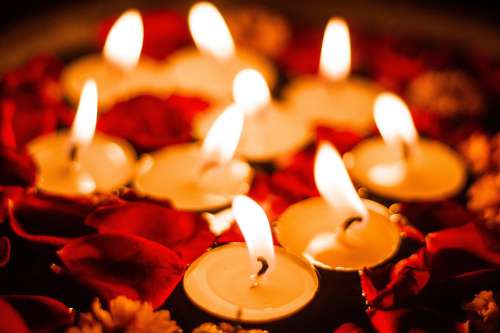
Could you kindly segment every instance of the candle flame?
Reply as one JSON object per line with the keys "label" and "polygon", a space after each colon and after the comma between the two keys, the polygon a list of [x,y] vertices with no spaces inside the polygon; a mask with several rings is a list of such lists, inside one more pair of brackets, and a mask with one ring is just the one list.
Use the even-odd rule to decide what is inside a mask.
{"label": "candle flame", "polygon": [[320,74],[333,81],[339,81],[348,77],[351,65],[351,51],[349,31],[347,23],[341,18],[336,17],[330,19],[325,30],[321,51],[319,68]]}
{"label": "candle flame", "polygon": [[257,258],[264,258],[269,266],[268,271],[272,270],[274,266],[275,256],[272,235],[269,221],[263,209],[255,201],[248,197],[243,195],[238,195],[233,199],[232,206],[233,214],[245,240],[249,253],[252,271],[255,275],[262,267]]}
{"label": "candle flame", "polygon": [[107,37],[104,47],[103,52],[105,59],[124,70],[130,70],[136,67],[140,57],[143,43],[143,23],[139,11],[135,10],[128,10],[119,17],[112,27]]}
{"label": "candle flame", "polygon": [[88,145],[91,142],[95,132],[97,118],[98,100],[98,95],[96,82],[92,79],[85,81],[80,97],[78,106],[71,130],[71,136],[72,142],[80,146]]}
{"label": "candle flame", "polygon": [[203,153],[207,158],[208,160],[216,162],[223,165],[231,161],[233,157],[239,142],[243,128],[244,118],[242,110],[236,105],[232,104],[223,111],[215,121],[209,130],[203,142],[202,149]]}
{"label": "candle flame", "polygon": [[199,2],[192,6],[188,18],[189,28],[193,39],[198,49],[205,53],[209,54],[219,60],[223,61],[232,57],[235,52],[234,42],[228,27],[222,15],[214,5],[208,2]]}
{"label": "candle flame", "polygon": [[242,107],[246,114],[251,115],[263,108],[270,103],[271,98],[269,88],[264,78],[257,70],[251,69],[244,69],[236,75],[233,81],[233,96],[235,103]]}
{"label": "candle flame", "polygon": [[366,207],[363,203],[356,191],[353,185],[341,158],[337,150],[330,143],[322,142],[319,146],[315,159],[314,170],[314,175],[315,183],[321,195],[328,203],[331,207],[337,211],[343,221],[355,216],[359,216],[365,221],[369,215]]}
{"label": "candle flame", "polygon": [[410,148],[415,146],[418,139],[418,135],[409,110],[403,100],[394,94],[390,93],[381,93],[376,99],[374,105],[374,116],[376,125],[380,132],[386,144],[401,153],[403,152],[403,145],[405,144]]}

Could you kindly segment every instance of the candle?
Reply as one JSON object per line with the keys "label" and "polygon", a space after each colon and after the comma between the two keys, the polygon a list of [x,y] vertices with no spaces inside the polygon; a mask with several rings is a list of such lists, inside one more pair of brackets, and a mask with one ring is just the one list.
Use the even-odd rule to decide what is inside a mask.
{"label": "candle", "polygon": [[229,100],[231,96],[232,82],[235,75],[241,70],[248,67],[257,69],[263,74],[270,86],[274,85],[277,75],[271,63],[264,58],[250,51],[241,49],[236,50],[229,30],[222,16],[215,6],[207,2],[199,2],[192,7],[189,14],[189,28],[197,48],[187,48],[174,53],[169,59],[165,70],[167,71],[174,89],[185,93],[201,95],[209,99],[222,100]]}
{"label": "candle", "polygon": [[187,296],[199,307],[205,311],[221,318],[245,322],[266,322],[281,319],[291,315],[307,305],[314,296],[318,287],[318,278],[312,266],[304,260],[289,253],[280,247],[274,247],[269,222],[262,208],[253,200],[245,196],[236,196],[233,201],[233,214],[243,234],[246,243],[232,243],[214,249],[207,252],[193,263],[186,272],[183,283]]}
{"label": "candle", "polygon": [[465,164],[457,153],[442,143],[431,140],[419,138],[407,106],[400,98],[393,94],[385,93],[378,95],[374,105],[374,119],[383,139],[377,138],[366,139],[353,149],[351,154],[347,156],[350,171],[354,179],[378,195],[396,200],[411,201],[439,200],[457,194],[464,185],[466,178]]}
{"label": "candle", "polygon": [[375,266],[384,262],[393,256],[399,247],[400,239],[398,228],[391,220],[387,208],[375,202],[367,200],[361,200],[352,184],[339,154],[330,144],[321,143],[316,156],[314,170],[315,181],[321,196],[307,199],[291,206],[281,215],[276,223],[276,232],[278,239],[282,245],[293,253],[305,256],[316,266],[328,269],[345,270],[357,270],[362,268]]}
{"label": "candle", "polygon": [[379,91],[378,87],[371,82],[357,78],[349,78],[351,63],[351,55],[349,31],[346,22],[340,18],[332,18],[328,23],[324,34],[319,67],[319,75],[302,77],[295,80],[285,89],[284,95],[290,102],[295,112],[305,120],[364,133],[370,131],[373,127],[371,112],[373,101]]}
{"label": "candle", "polygon": [[[269,89],[262,75],[258,71],[251,69],[244,69],[236,75],[233,84],[233,99],[245,112],[245,121],[242,135],[237,152],[248,160],[259,162],[265,162],[277,159],[281,156],[294,153],[303,148],[310,140],[312,135],[308,124],[294,114],[282,103],[272,101]],[[219,106],[195,118],[194,128],[195,136],[204,137],[213,122],[223,109]]]}
{"label": "candle", "polygon": [[229,204],[235,195],[247,193],[254,173],[251,168],[246,162],[239,159],[232,159],[241,135],[244,118],[242,110],[235,105],[230,105],[215,121],[201,146],[197,143],[180,144],[167,147],[150,155],[145,155],[139,162],[139,171],[134,181],[134,186],[139,192],[153,197],[170,200],[173,206],[182,210],[201,211],[212,210],[223,207]]}
{"label": "candle", "polygon": [[65,195],[79,195],[91,193],[95,191],[102,192],[109,192],[126,184],[131,178],[134,171],[136,158],[134,149],[126,142],[120,139],[95,132],[98,100],[96,81],[90,80],[84,84],[80,100],[71,131],[61,131],[36,138],[28,144],[28,151],[32,156],[38,169],[37,187],[42,190],[53,193]]}
{"label": "candle", "polygon": [[143,25],[140,13],[136,10],[127,10],[114,24],[107,37],[102,54],[95,54],[83,57],[69,64],[64,70],[61,77],[61,83],[65,93],[70,100],[76,101],[85,81],[90,78],[96,79],[99,89],[99,102],[100,110],[104,111],[110,107],[116,102],[141,93],[165,93],[168,88],[163,75],[158,75],[161,73],[160,66],[154,60],[144,57],[140,59],[143,40]]}

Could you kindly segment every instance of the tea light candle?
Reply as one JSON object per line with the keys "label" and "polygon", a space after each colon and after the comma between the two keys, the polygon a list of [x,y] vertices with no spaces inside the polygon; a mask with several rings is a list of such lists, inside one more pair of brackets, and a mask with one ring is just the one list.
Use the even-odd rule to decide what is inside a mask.
{"label": "tea light candle", "polygon": [[192,7],[189,14],[189,28],[197,48],[187,48],[174,53],[168,60],[165,70],[170,77],[174,89],[184,93],[201,95],[209,99],[218,100],[230,100],[233,78],[239,71],[245,68],[254,68],[261,72],[270,86],[274,86],[277,75],[275,69],[269,61],[255,53],[240,49],[236,50],[229,30],[222,16],[215,6],[207,2],[199,2]]}
{"label": "tea light candle", "polygon": [[406,105],[400,98],[393,94],[383,93],[376,100],[374,107],[374,113],[375,121],[383,139],[377,138],[372,138],[362,141],[346,158],[349,162],[349,169],[354,179],[367,188],[380,196],[403,201],[430,201],[443,199],[457,194],[462,188],[466,180],[466,167],[460,156],[449,147],[439,142],[430,140],[420,139],[414,125],[409,111]]}
{"label": "tea light candle", "polygon": [[369,200],[361,200],[350,180],[341,158],[337,151],[329,144],[321,142],[316,156],[314,170],[315,181],[321,196],[304,200],[289,207],[279,218],[275,225],[276,234],[279,241],[285,248],[298,255],[303,255],[307,258],[316,266],[327,269],[344,270],[357,270],[378,265],[392,257],[399,248],[400,242],[400,235],[397,226],[391,221],[388,211],[384,206]]}
{"label": "tea light candle", "polygon": [[[272,101],[269,89],[263,77],[258,71],[251,69],[244,69],[236,75],[233,85],[233,99],[245,112],[245,119],[243,131],[237,153],[250,161],[265,162],[274,160],[284,155],[291,154],[300,150],[311,140],[312,135],[308,124],[294,114],[282,103]],[[194,128],[195,136],[204,137],[213,122],[221,112],[221,108],[217,107],[208,112],[204,113],[195,119]]]}
{"label": "tea light candle", "polygon": [[205,311],[219,317],[230,320],[245,322],[266,322],[280,319],[290,316],[308,304],[314,296],[318,287],[318,278],[312,266],[304,260],[289,253],[280,247],[274,247],[271,234],[269,222],[262,208],[253,200],[245,196],[236,196],[233,201],[233,213],[242,232],[246,243],[232,243],[210,250],[196,260],[187,270],[183,280],[184,288],[188,297],[199,307]]}
{"label": "tea light candle", "polygon": [[62,131],[39,137],[30,142],[27,147],[28,151],[32,156],[38,168],[37,187],[42,190],[60,195],[82,195],[91,193],[95,191],[102,192],[109,192],[116,189],[125,184],[131,179],[135,168],[136,153],[131,146],[123,140],[98,133],[94,135],[97,115],[97,87],[95,81],[90,80],[85,83],[71,131]]}
{"label": "tea light candle", "polygon": [[152,59],[146,58],[140,58],[143,40],[143,25],[140,13],[136,10],[129,10],[120,16],[110,31],[106,40],[102,54],[95,54],[83,57],[69,64],[63,71],[61,78],[61,83],[65,93],[70,100],[77,101],[84,82],[90,78],[96,79],[99,89],[99,102],[100,110],[104,111],[118,101],[123,100],[140,93],[152,93],[157,94],[164,93],[168,90],[168,86],[164,80],[158,63]]}
{"label": "tea light candle", "polygon": [[305,120],[334,127],[351,130],[362,133],[369,132],[373,127],[371,112],[374,99],[380,91],[379,87],[370,81],[357,78],[349,78],[351,63],[350,37],[348,27],[345,21],[340,18],[331,18],[327,26],[324,35],[320,58],[319,75],[301,77],[293,81],[285,90],[284,95],[293,107],[294,111]]}
{"label": "tea light candle", "polygon": [[192,143],[169,146],[159,151],[141,158],[139,162],[139,170],[134,181],[134,186],[139,192],[153,197],[170,200],[173,206],[181,210],[200,211],[212,210],[223,207],[229,204],[235,195],[246,193],[249,189],[253,174],[251,167],[245,162],[239,159],[232,159],[240,138],[244,120],[243,111],[235,105],[230,105],[215,121],[201,146],[197,143]]}

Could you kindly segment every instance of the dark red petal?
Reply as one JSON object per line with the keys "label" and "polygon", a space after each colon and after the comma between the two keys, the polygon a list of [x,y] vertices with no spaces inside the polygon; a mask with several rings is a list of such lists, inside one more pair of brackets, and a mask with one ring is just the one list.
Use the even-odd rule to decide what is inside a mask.
{"label": "dark red petal", "polygon": [[357,133],[347,130],[341,130],[330,127],[324,126],[317,126],[316,131],[316,142],[327,141],[334,145],[341,155],[349,151],[355,146],[360,143],[363,137]]}
{"label": "dark red petal", "polygon": [[365,331],[356,325],[352,323],[347,323],[343,324],[334,330],[333,333],[364,333]]}
{"label": "dark red petal", "polygon": [[194,116],[208,107],[208,103],[198,98],[173,95],[165,99],[159,97],[148,95],[140,95],[116,104],[107,112],[101,116],[98,122],[98,129],[108,134],[126,139],[140,152],[148,152],[153,151],[168,145],[188,142],[192,140],[191,131],[191,125]]}
{"label": "dark red petal", "polygon": [[10,256],[11,247],[9,238],[5,236],[1,236],[0,239],[0,268],[4,266],[9,262]]}
{"label": "dark red petal", "polygon": [[10,295],[3,297],[22,317],[33,333],[49,333],[58,332],[63,328],[69,325],[73,322],[73,311],[61,302],[51,298],[43,296]]}
{"label": "dark red petal", "polygon": [[194,213],[178,211],[172,208],[163,207],[152,203],[135,202],[123,204],[102,208],[97,210],[88,217],[86,224],[95,228],[101,232],[117,232],[136,235],[154,241],[179,252],[186,263],[190,263],[200,255],[213,243],[215,236],[210,231],[207,222],[198,215]]}
{"label": "dark red petal", "polygon": [[0,185],[17,186],[30,186],[34,184],[36,177],[36,167],[33,161],[26,153],[7,148],[0,147]]}
{"label": "dark red petal", "polygon": [[73,277],[96,291],[101,297],[108,301],[118,296],[123,295],[129,298],[150,302],[155,308],[161,305],[170,294],[182,277],[185,266],[183,262],[175,252],[155,242],[137,236],[114,233],[101,234],[83,237],[72,241],[63,247],[57,254]]}
{"label": "dark red petal", "polygon": [[21,316],[17,312],[10,304],[1,298],[0,299],[0,333],[32,333],[28,327]]}

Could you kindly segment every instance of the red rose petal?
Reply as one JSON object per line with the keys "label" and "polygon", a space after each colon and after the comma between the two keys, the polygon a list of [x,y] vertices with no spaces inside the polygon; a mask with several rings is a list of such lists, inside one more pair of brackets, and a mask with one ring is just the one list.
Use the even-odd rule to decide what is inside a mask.
{"label": "red rose petal", "polygon": [[10,304],[24,320],[33,333],[53,333],[58,332],[63,328],[69,325],[73,322],[73,312],[64,304],[54,299],[42,296],[10,295],[1,297]]}
{"label": "red rose petal", "polygon": [[[192,42],[187,24],[187,18],[183,15],[175,11],[169,10],[154,10],[156,11],[144,12],[141,13],[144,27],[144,36],[142,54],[159,60],[163,60],[167,56],[177,49]],[[114,17],[105,21],[101,26],[99,30],[98,37],[99,44],[102,48],[104,44],[109,31],[118,17]]]}
{"label": "red rose petal", "polygon": [[10,304],[1,298],[0,299],[0,333],[32,333],[28,327],[21,316],[17,312]]}
{"label": "red rose petal", "polygon": [[13,149],[0,147],[0,185],[30,186],[34,184],[36,177],[36,167],[32,159],[26,154]]}
{"label": "red rose petal", "polygon": [[111,135],[123,138],[130,142],[140,152],[148,152],[153,151],[165,146],[175,144],[192,141],[191,130],[191,125],[194,115],[204,110],[208,107],[209,104],[198,98],[192,97],[185,97],[173,95],[166,99],[161,98],[149,95],[141,95],[116,104],[107,112],[100,117],[98,123],[98,129]]}
{"label": "red rose petal", "polygon": [[9,261],[10,257],[10,253],[11,247],[9,238],[5,236],[1,236],[0,239],[0,268],[6,265]]}
{"label": "red rose petal", "polygon": [[94,289],[100,296],[108,301],[118,296],[123,295],[129,298],[150,302],[155,308],[161,305],[170,294],[182,277],[185,265],[175,252],[155,242],[137,236],[114,233],[104,233],[80,238],[72,241],[66,245],[57,253],[71,275],[82,283]]}
{"label": "red rose petal", "polygon": [[347,323],[343,324],[334,330],[333,333],[364,333],[365,331],[356,325],[352,323]]}
{"label": "red rose petal", "polygon": [[150,203],[129,203],[98,209],[88,217],[86,224],[95,228],[101,232],[116,232],[132,234],[138,236],[154,241],[179,252],[186,263],[190,263],[200,255],[213,243],[215,236],[211,232],[206,221],[196,214],[187,212],[181,212],[171,208],[164,207]]}

